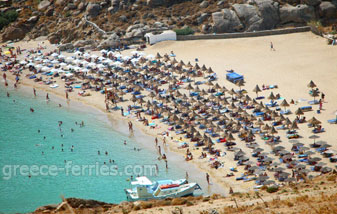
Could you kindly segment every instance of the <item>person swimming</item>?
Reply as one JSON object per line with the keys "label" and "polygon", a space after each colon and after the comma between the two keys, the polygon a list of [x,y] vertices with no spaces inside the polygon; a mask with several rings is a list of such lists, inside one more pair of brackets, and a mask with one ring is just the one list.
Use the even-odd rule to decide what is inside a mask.
{"label": "person swimming", "polygon": [[34,110],[33,107],[32,109],[31,107],[30,110],[33,114]]}
{"label": "person swimming", "polygon": [[10,95],[8,91],[7,93],[7,97],[10,97]]}

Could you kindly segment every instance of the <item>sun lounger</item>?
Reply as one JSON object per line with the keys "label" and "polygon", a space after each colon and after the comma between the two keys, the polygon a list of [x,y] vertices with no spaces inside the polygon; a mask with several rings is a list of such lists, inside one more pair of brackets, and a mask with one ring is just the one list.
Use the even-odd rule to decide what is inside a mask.
{"label": "sun lounger", "polygon": [[255,99],[257,100],[264,99],[266,97],[262,96],[260,96]]}
{"label": "sun lounger", "polygon": [[327,121],[329,122],[328,123],[332,124],[336,124],[337,123],[337,119],[332,119]]}
{"label": "sun lounger", "polygon": [[319,104],[319,101],[317,100],[311,100],[313,101],[308,101],[308,104],[313,105],[315,104]]}
{"label": "sun lounger", "polygon": [[311,111],[312,110],[312,106],[304,106],[299,108],[301,109],[301,110],[305,112],[306,111]]}
{"label": "sun lounger", "polygon": [[278,105],[277,102],[271,102],[264,104],[269,107],[276,107]]}
{"label": "sun lounger", "polygon": [[255,111],[254,116],[256,116],[256,117],[264,115],[264,112],[256,112]]}
{"label": "sun lounger", "polygon": [[281,109],[280,114],[285,115],[287,115],[291,113],[292,112],[288,109],[286,110],[282,110]]}

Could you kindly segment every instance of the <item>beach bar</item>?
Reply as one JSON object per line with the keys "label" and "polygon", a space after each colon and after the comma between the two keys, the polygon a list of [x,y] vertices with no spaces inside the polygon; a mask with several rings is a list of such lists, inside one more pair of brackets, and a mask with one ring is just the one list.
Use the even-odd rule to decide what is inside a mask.
{"label": "beach bar", "polygon": [[147,33],[145,34],[146,42],[151,45],[162,41],[173,40],[177,40],[176,32],[175,32],[171,30],[167,30],[159,34],[151,33]]}

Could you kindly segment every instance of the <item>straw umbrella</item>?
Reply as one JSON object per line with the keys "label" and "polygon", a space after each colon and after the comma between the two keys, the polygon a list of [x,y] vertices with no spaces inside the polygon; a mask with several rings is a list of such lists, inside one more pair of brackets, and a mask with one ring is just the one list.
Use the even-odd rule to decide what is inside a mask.
{"label": "straw umbrella", "polygon": [[268,97],[268,99],[270,99],[272,101],[276,99],[276,98],[273,93],[272,91]]}
{"label": "straw umbrella", "polygon": [[241,92],[241,87],[244,86],[244,82],[243,79],[241,79],[235,83],[240,89]]}
{"label": "straw umbrella", "polygon": [[308,122],[308,123],[313,125],[314,127],[319,124],[321,124],[321,121],[318,120],[314,117],[312,117]]}
{"label": "straw umbrella", "polygon": [[315,144],[315,140],[319,138],[319,136],[317,135],[312,135],[308,137],[310,138],[308,139],[313,139],[314,140],[314,144]]}
{"label": "straw umbrella", "polygon": [[258,93],[262,91],[261,90],[257,84],[253,90],[253,92],[255,92],[257,97],[258,97]]}
{"label": "straw umbrella", "polygon": [[300,109],[302,108],[298,108],[295,112],[296,115],[299,116],[304,114],[302,110]]}
{"label": "straw umbrella", "polygon": [[287,102],[285,98],[281,103],[280,106],[284,107],[285,109],[286,112],[286,107],[289,107],[290,106]]}
{"label": "straw umbrella", "polygon": [[314,97],[314,104],[315,102],[315,97],[319,96],[319,92],[316,90],[312,90],[312,92],[311,96]]}
{"label": "straw umbrella", "polygon": [[299,129],[298,125],[297,124],[296,120],[294,120],[292,124],[290,129],[295,130],[295,129]]}
{"label": "straw umbrella", "polygon": [[312,89],[315,87],[317,87],[315,83],[311,80],[307,86]]}
{"label": "straw umbrella", "polygon": [[274,126],[272,126],[272,127],[269,131],[270,134],[272,134],[272,136],[275,136],[273,135],[278,133]]}

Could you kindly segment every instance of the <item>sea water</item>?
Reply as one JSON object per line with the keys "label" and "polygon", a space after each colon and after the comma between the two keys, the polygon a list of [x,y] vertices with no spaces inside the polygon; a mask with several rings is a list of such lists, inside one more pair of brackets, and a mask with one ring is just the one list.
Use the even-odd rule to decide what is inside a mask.
{"label": "sea water", "polygon": [[[61,202],[61,196],[98,200],[113,203],[117,203],[126,200],[124,189],[130,187],[129,174],[141,172],[142,166],[158,164],[159,172],[157,176],[146,172],[148,177],[153,180],[170,178],[177,179],[185,177],[185,172],[178,167],[173,170],[165,170],[165,162],[157,160],[158,154],[153,150],[143,147],[126,133],[115,131],[103,113],[82,104],[74,104],[72,100],[69,106],[63,101],[62,108],[58,105],[60,101],[51,95],[51,101],[46,102],[44,93],[38,90],[38,96],[34,98],[32,88],[19,89],[5,88],[1,81],[0,93],[0,213],[28,212],[33,211],[39,206]],[[107,176],[106,171],[97,173],[96,169],[92,170],[89,176],[89,170],[84,169],[84,173],[78,172],[84,168],[74,170],[75,166],[80,167],[87,165],[103,166],[104,162],[115,170],[113,175]],[[24,168],[18,168],[14,171],[14,165],[31,167],[35,164],[38,170],[42,169],[42,175],[35,171],[32,175]],[[57,172],[53,171],[47,176],[48,171],[50,166],[57,168]],[[116,168],[111,165],[117,165],[119,174],[115,176]],[[108,163],[110,159],[114,160],[116,164]],[[68,162],[68,171],[63,170]],[[80,122],[84,121],[84,126],[80,127]],[[30,107],[34,109],[34,113],[30,112]],[[59,128],[59,121],[64,122]],[[10,97],[5,96],[8,90]],[[123,145],[125,139],[127,144]],[[107,150],[108,155],[104,154]]]}

